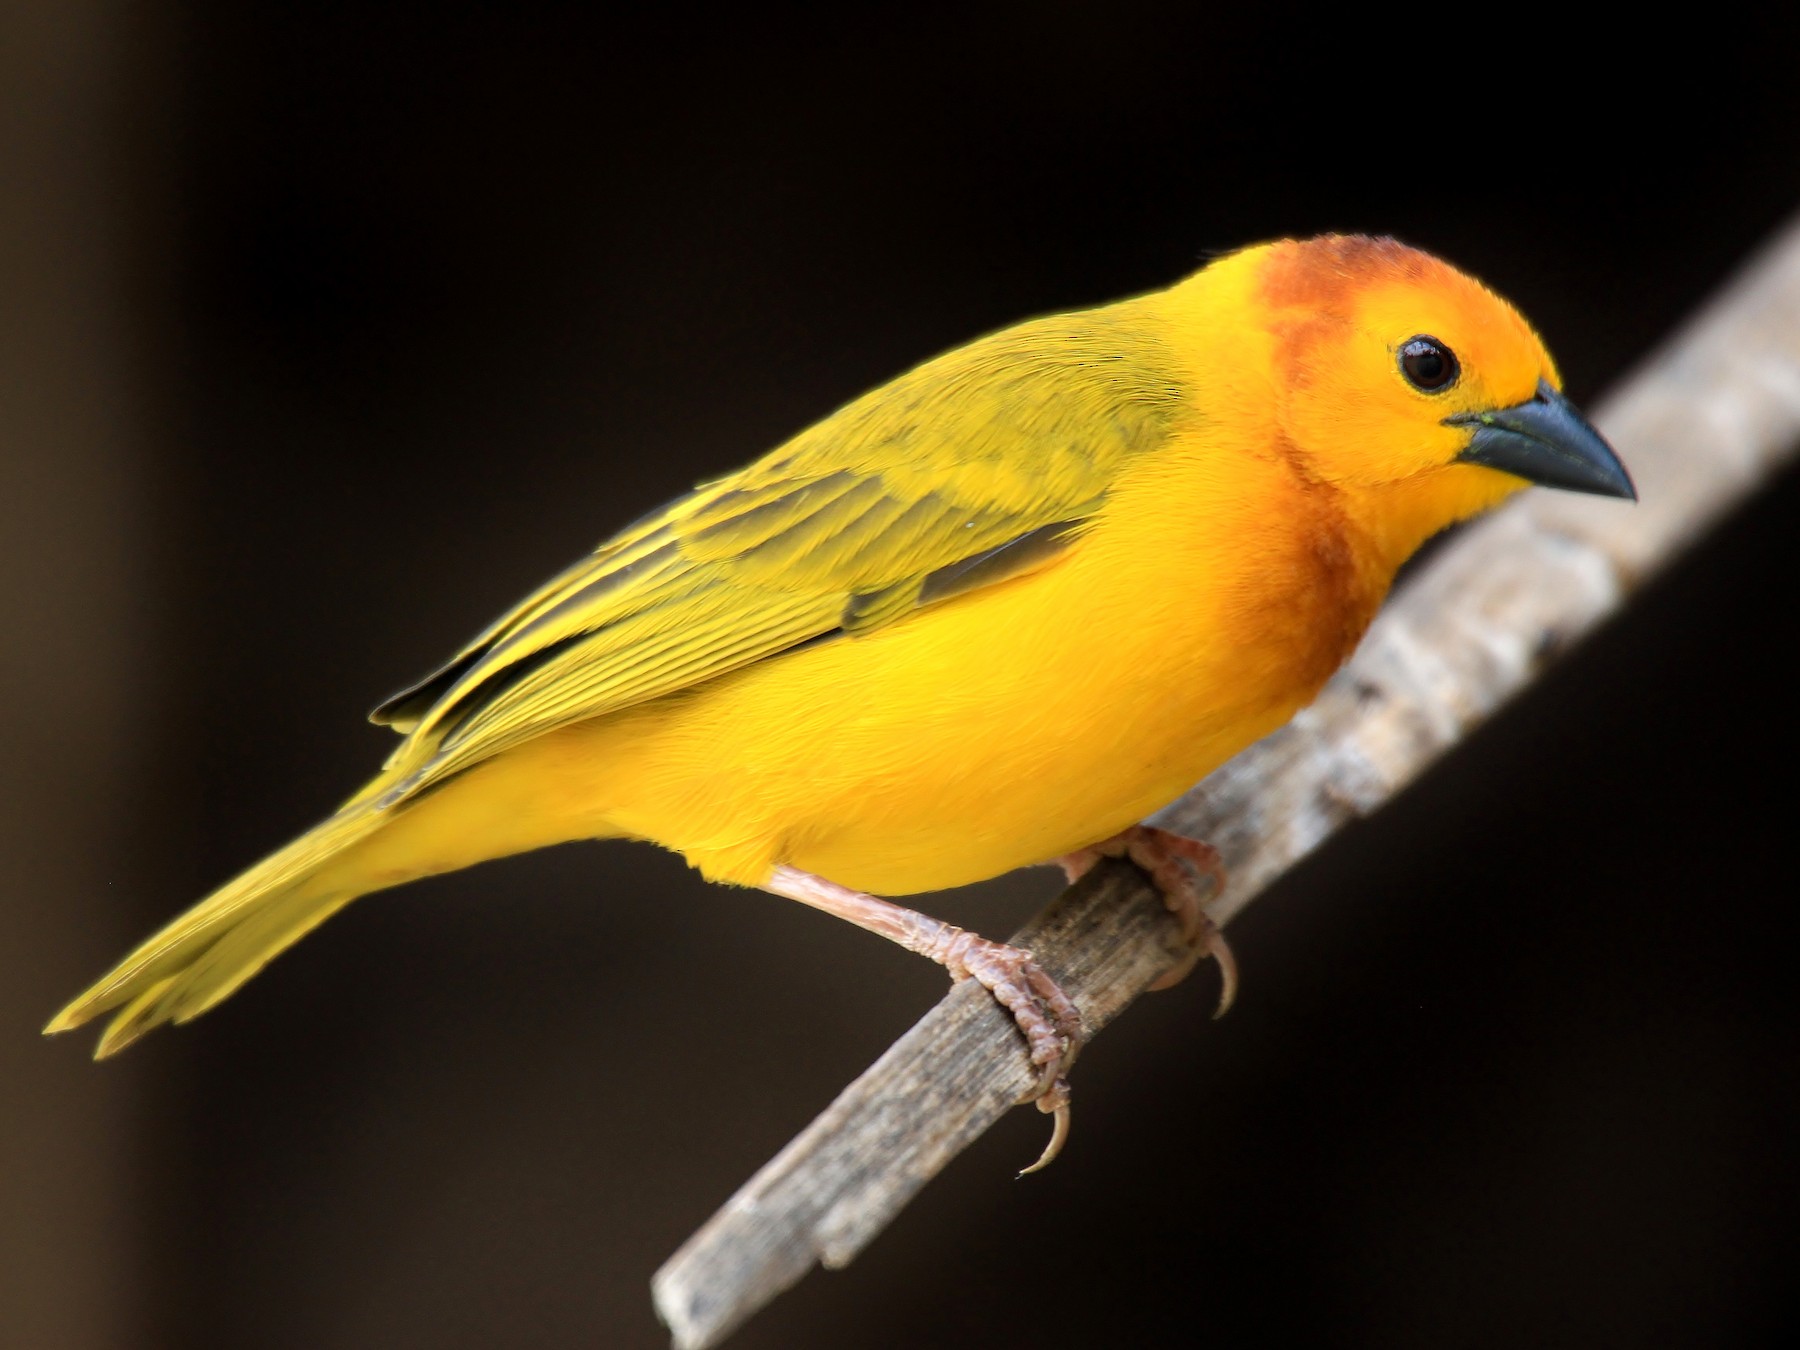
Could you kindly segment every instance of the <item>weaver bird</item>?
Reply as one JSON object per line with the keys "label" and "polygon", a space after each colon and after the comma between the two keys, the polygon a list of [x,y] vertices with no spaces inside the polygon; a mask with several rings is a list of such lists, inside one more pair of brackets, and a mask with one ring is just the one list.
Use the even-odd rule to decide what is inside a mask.
{"label": "weaver bird", "polygon": [[1390,240],[1333,236],[1252,247],[1221,258],[1168,289],[1109,305],[1025,322],[950,351],[861,397],[745,468],[698,488],[616,535],[490,626],[438,671],[371,714],[404,737],[379,774],[328,820],[237,877],[144,942],[48,1025],[57,1032],[110,1013],[96,1053],[106,1056],[164,1021],[186,1022],[224,999],[285,948],[356,897],[410,880],[560,841],[627,836],[674,848],[711,879],[769,890],[844,917],[980,981],[1014,1014],[1039,1073],[1040,1103],[1066,1124],[1064,1070],[1080,1039],[1077,1010],[1028,955],[878,898],[952,887],[1052,859],[1076,876],[1102,854],[1129,854],[1153,875],[1199,950],[1229,956],[1202,913],[1182,860],[1209,862],[1204,848],[1136,823],[1307,704],[1355,646],[1402,564],[1426,538],[1531,483],[1632,498],[1626,469],[1563,395],[1546,347],[1511,305],[1444,262]]}

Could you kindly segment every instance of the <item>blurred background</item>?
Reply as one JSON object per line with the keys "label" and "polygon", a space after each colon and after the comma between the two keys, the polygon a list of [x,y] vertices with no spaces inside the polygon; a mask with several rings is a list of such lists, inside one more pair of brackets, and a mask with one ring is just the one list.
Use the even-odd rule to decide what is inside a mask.
{"label": "blurred background", "polygon": [[[0,894],[0,1346],[42,1348],[660,1346],[646,1281],[680,1241],[942,992],[935,968],[784,900],[711,888],[650,846],[573,846],[422,884],[353,906],[212,1015],[96,1067],[87,1034],[42,1042],[35,1028],[146,931],[332,807],[389,748],[361,715],[614,527],[702,477],[736,465],[919,358],[1024,316],[1165,285],[1222,247],[1327,229],[1391,232],[1451,257],[1513,297],[1548,337],[1577,399],[1592,401],[1800,204],[1800,120],[1789,33],[1734,24],[1717,43],[1684,29],[1633,58],[1569,46],[1540,15],[1456,42],[1434,14],[1393,10],[1306,30],[1282,7],[1043,4],[990,20],[932,7],[722,22],[689,8],[628,28],[602,4],[8,3],[0,52]],[[1043,1140],[1042,1118],[1018,1111],[936,1183],[852,1269],[813,1276],[740,1334],[738,1347],[1275,1344],[1757,1346],[1796,1332],[1791,1133],[1797,1107],[1792,643],[1800,479],[1791,471],[1402,801],[1334,842],[1232,928],[1247,984],[1234,1014],[1213,1026],[1211,974],[1144,1002],[1082,1059],[1076,1137],[1048,1174],[1014,1182]],[[1045,871],[925,902],[942,915],[1003,936],[1056,889]]]}

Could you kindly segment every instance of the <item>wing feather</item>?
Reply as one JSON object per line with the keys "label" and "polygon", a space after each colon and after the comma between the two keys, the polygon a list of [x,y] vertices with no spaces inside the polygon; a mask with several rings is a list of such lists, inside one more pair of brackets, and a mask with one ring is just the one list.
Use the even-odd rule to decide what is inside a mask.
{"label": "wing feather", "polygon": [[689,493],[623,531],[513,608],[425,681],[389,700],[371,716],[410,734],[389,764],[411,769],[387,797],[392,802],[547,729],[633,707],[813,642],[854,636],[955,596],[1048,564],[1077,541],[1121,466],[1164,445],[1185,401],[1165,353],[1127,305],[1026,323],[943,356],[854,402],[756,463]]}

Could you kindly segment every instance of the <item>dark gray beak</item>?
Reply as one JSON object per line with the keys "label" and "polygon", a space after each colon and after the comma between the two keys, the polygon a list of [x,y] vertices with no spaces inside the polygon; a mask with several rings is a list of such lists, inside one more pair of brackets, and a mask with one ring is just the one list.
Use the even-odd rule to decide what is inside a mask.
{"label": "dark gray beak", "polygon": [[1473,436],[1457,461],[1491,467],[1545,487],[1637,500],[1635,489],[1623,464],[1601,435],[1562,394],[1540,379],[1536,395],[1525,403],[1489,412],[1459,413],[1444,419],[1445,425],[1474,427]]}

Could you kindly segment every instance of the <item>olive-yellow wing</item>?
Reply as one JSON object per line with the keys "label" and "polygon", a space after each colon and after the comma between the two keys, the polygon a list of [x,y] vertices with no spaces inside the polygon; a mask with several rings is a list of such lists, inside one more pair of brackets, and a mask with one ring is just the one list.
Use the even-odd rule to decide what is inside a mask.
{"label": "olive-yellow wing", "polygon": [[613,538],[502,617],[438,672],[383,704],[371,717],[409,734],[393,757],[379,805],[393,806],[433,783],[549,729],[627,708],[815,642],[851,638],[926,606],[1044,565],[1075,540],[1125,462],[1165,444],[1181,399],[1158,345],[1127,319],[1128,308],[1034,320],[928,362],[847,406],[761,460],[678,499]]}

